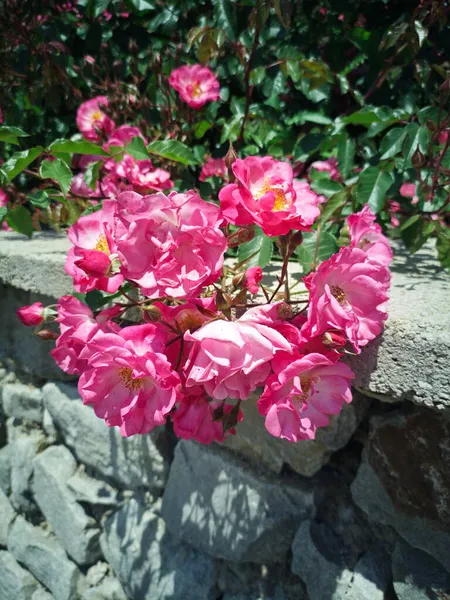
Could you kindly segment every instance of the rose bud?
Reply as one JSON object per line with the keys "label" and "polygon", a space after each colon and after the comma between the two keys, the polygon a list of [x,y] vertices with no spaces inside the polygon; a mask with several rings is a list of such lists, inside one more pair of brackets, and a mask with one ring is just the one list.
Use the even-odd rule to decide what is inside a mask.
{"label": "rose bud", "polygon": [[32,326],[36,327],[42,323],[44,319],[44,308],[41,302],[37,302],[31,305],[19,308],[16,312],[17,316],[22,323],[27,326]]}
{"label": "rose bud", "polygon": [[245,287],[248,288],[251,293],[254,294],[258,293],[259,288],[259,284],[263,278],[263,272],[261,267],[257,266],[258,267],[252,267],[246,270],[245,275]]}
{"label": "rose bud", "polygon": [[110,258],[106,253],[96,250],[85,250],[81,249],[80,252],[82,254],[83,258],[76,260],[74,264],[88,275],[95,278],[107,277],[111,268],[111,262]]}
{"label": "rose bud", "polygon": [[52,331],[48,329],[43,329],[34,333],[37,336],[42,340],[54,340],[58,339],[59,335],[55,332]]}

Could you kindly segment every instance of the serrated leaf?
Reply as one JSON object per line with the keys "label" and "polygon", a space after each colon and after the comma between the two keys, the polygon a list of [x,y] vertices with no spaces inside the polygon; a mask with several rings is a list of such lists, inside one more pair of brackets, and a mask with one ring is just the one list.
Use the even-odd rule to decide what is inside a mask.
{"label": "serrated leaf", "polygon": [[239,246],[238,257],[238,262],[244,261],[247,257],[251,257],[246,264],[246,268],[254,266],[259,266],[263,268],[270,262],[273,251],[273,241],[271,237],[266,236],[260,228],[256,226],[255,231],[255,235],[253,239]]}
{"label": "serrated leaf", "polygon": [[357,184],[356,191],[356,197],[360,205],[368,204],[371,209],[374,213],[378,213],[384,206],[386,193],[393,183],[394,179],[391,173],[381,170],[377,167],[368,167],[361,175]]}
{"label": "serrated leaf", "polygon": [[324,223],[328,221],[332,215],[345,205],[347,201],[348,197],[348,193],[346,190],[342,190],[332,196],[324,205],[320,216],[319,217],[319,222]]}
{"label": "serrated leaf", "polygon": [[201,139],[210,128],[213,127],[213,124],[205,120],[202,120],[194,125],[193,129],[196,139]]}
{"label": "serrated leaf", "polygon": [[381,141],[380,146],[380,151],[382,160],[393,157],[400,153],[402,149],[403,143],[407,134],[406,127],[395,127],[388,131]]}
{"label": "serrated leaf", "polygon": [[306,274],[315,268],[323,261],[328,259],[333,254],[337,252],[338,248],[335,237],[327,232],[317,232],[303,232],[303,243],[297,248],[295,252],[305,274]]}
{"label": "serrated leaf", "polygon": [[138,160],[145,160],[149,159],[149,154],[144,141],[140,136],[135,136],[129,143],[126,147],[126,152]]}
{"label": "serrated leaf", "polygon": [[110,0],[89,0],[87,8],[87,15],[91,18],[96,18],[100,16],[108,7],[110,3]]}
{"label": "serrated leaf", "polygon": [[103,163],[102,161],[97,161],[89,164],[84,173],[84,179],[89,188],[95,191],[97,183],[99,179],[100,173],[100,169]]}
{"label": "serrated leaf", "polygon": [[40,169],[40,176],[44,179],[49,179],[53,180],[58,184],[62,191],[64,196],[69,192],[72,180],[72,172],[65,163],[65,162],[58,158],[54,160],[46,160],[42,162]]}
{"label": "serrated leaf", "polygon": [[413,254],[419,250],[423,246],[434,231],[434,224],[431,222],[427,222],[422,219],[419,219],[414,222],[407,228],[401,231],[401,237],[409,251]]}
{"label": "serrated leaf", "polygon": [[154,3],[149,1],[150,0],[128,0],[128,1],[131,5],[138,13],[146,11],[153,10],[155,7]]}
{"label": "serrated leaf", "polygon": [[14,153],[3,165],[3,170],[7,175],[9,181],[11,181],[25,169],[35,160],[40,156],[44,149],[40,146],[38,146],[33,148],[19,152]]}
{"label": "serrated leaf", "polygon": [[79,154],[86,155],[109,156],[109,153],[105,151],[102,147],[86,140],[73,140],[57,139],[48,148],[48,153],[58,153]]}
{"label": "serrated leaf", "polygon": [[236,18],[236,6],[229,0],[213,0],[213,3],[217,26],[224,30],[227,35],[232,41],[236,40],[237,19]]}
{"label": "serrated leaf", "polygon": [[273,6],[276,15],[282,26],[287,30],[289,30],[291,26],[291,21],[293,9],[293,5],[291,0],[273,0]]}
{"label": "serrated leaf", "polygon": [[438,254],[438,258],[442,267],[450,273],[450,232],[436,225],[436,230],[437,236],[436,243],[436,247]]}
{"label": "serrated leaf", "polygon": [[339,183],[337,181],[333,181],[327,178],[321,178],[311,182],[311,187],[316,193],[320,195],[324,195],[328,198],[343,190],[343,186]]}
{"label": "serrated leaf", "polygon": [[338,143],[337,152],[337,157],[338,161],[339,169],[344,179],[348,177],[353,168],[354,164],[354,160],[356,144],[354,138],[345,137]]}
{"label": "serrated leaf", "polygon": [[418,123],[409,123],[406,127],[406,136],[403,144],[402,151],[403,156],[405,161],[404,164],[404,168],[407,168],[411,166],[411,159],[418,146],[419,142],[419,134],[420,132]]}
{"label": "serrated leaf", "polygon": [[45,190],[39,190],[34,193],[27,196],[28,200],[32,205],[43,209],[47,208],[50,204],[50,198]]}
{"label": "serrated leaf", "polygon": [[366,107],[343,118],[343,122],[347,124],[351,124],[368,126],[375,123],[388,122],[397,120],[393,115],[393,111],[388,107]]}
{"label": "serrated leaf", "polygon": [[20,205],[9,211],[6,217],[6,220],[9,226],[17,232],[25,235],[29,238],[32,238],[33,228],[32,218],[29,210],[22,205]]}
{"label": "serrated leaf", "polygon": [[15,145],[19,144],[17,138],[30,136],[22,130],[16,127],[8,126],[0,126],[0,141],[2,142],[9,143]]}
{"label": "serrated leaf", "polygon": [[296,145],[294,149],[294,161],[300,161],[305,162],[312,154],[318,150],[322,142],[325,138],[324,134],[316,133],[311,133],[303,137]]}
{"label": "serrated leaf", "polygon": [[5,206],[0,206],[0,223],[2,223],[2,222],[6,216],[8,212],[8,208]]}
{"label": "serrated leaf", "polygon": [[190,148],[181,142],[174,140],[166,140],[164,141],[156,141],[151,143],[147,148],[148,152],[169,160],[181,163],[186,165],[197,164],[197,162]]}

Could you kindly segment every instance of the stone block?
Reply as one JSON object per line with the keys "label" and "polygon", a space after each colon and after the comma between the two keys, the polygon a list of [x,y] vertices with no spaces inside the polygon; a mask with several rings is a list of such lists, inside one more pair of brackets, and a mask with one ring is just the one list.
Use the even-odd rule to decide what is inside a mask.
{"label": "stone block", "polygon": [[117,491],[107,483],[103,481],[95,479],[87,475],[81,466],[67,481],[67,485],[74,497],[78,502],[82,502],[93,505],[104,506],[114,506],[118,503]]}
{"label": "stone block", "polygon": [[82,404],[75,386],[67,384],[47,383],[43,389],[44,403],[66,444],[73,452],[77,459],[120,487],[132,489],[145,488],[156,494],[161,493],[167,479],[168,467],[165,432],[155,432],[144,436],[122,437],[118,428],[108,428],[103,421],[97,417],[91,407]]}
{"label": "stone block", "polygon": [[33,593],[38,589],[39,585],[35,578],[27,571],[20,566],[13,556],[9,552],[0,550],[0,600],[30,600],[34,599]]}
{"label": "stone block", "polygon": [[40,389],[18,383],[11,383],[4,385],[2,390],[3,410],[8,417],[15,417],[22,418],[41,423],[43,419],[43,409],[42,394]]}
{"label": "stone block", "polygon": [[87,516],[81,505],[77,503],[74,493],[68,488],[68,481],[74,474],[77,467],[76,462],[68,449],[63,446],[52,446],[37,456],[34,461],[34,484],[33,488],[36,502],[47,520],[53,528],[57,539],[76,563],[80,565],[91,564],[99,558],[100,554],[99,537],[100,531],[96,523],[92,518]]}
{"label": "stone block", "polygon": [[41,432],[34,430],[29,435],[19,437],[9,444],[9,449],[11,460],[11,502],[15,509],[19,511],[32,514],[36,512],[31,486],[34,466],[33,460],[41,450],[45,448],[46,442],[45,438]]}
{"label": "stone block", "polygon": [[162,504],[162,515],[174,536],[213,556],[230,560],[274,563],[282,561],[286,558],[296,527],[314,512],[312,483],[305,481],[300,481],[294,484],[284,479],[259,475],[248,468],[227,451],[216,448],[204,447],[192,442],[181,441],[177,446]]}
{"label": "stone block", "polygon": [[7,542],[8,535],[9,529],[16,515],[16,514],[9,500],[0,488],[0,546],[6,546]]}
{"label": "stone block", "polygon": [[0,449],[0,489],[7,495],[9,495],[11,490],[11,462],[10,449],[8,445]]}
{"label": "stone block", "polygon": [[150,509],[132,498],[128,503],[107,519],[102,537],[102,548],[106,559],[112,567],[129,598],[136,600],[211,600],[216,578],[216,568],[212,558],[200,553],[186,544],[180,543],[170,535],[163,520]]}

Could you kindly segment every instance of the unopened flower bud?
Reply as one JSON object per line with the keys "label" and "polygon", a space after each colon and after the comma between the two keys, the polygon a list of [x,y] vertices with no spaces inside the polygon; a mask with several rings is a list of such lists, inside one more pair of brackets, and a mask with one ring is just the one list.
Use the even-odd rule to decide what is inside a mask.
{"label": "unopened flower bud", "polygon": [[111,268],[111,261],[109,256],[104,252],[96,250],[83,250],[85,249],[79,251],[82,255],[82,258],[75,261],[74,264],[88,275],[95,278],[107,277]]}
{"label": "unopened flower bud", "polygon": [[245,243],[253,239],[255,235],[255,229],[253,225],[249,226],[240,228],[237,233],[237,239],[239,244]]}
{"label": "unopened flower bud", "polygon": [[229,147],[229,148],[226,155],[225,156],[224,160],[228,170],[229,180],[232,184],[235,180],[235,176],[232,169],[232,166],[238,157],[231,141],[230,140]]}
{"label": "unopened flower bud", "polygon": [[237,288],[242,286],[245,282],[245,273],[240,273],[233,278],[232,282],[233,286]]}
{"label": "unopened flower bud", "polygon": [[59,335],[55,332],[52,331],[48,329],[42,329],[40,330],[35,332],[35,335],[41,339],[42,340],[54,340],[58,339]]}
{"label": "unopened flower bud", "polygon": [[288,245],[288,254],[290,255],[295,251],[297,247],[301,245],[303,241],[303,235],[301,231],[297,231],[290,237]]}
{"label": "unopened flower bud", "polygon": [[161,311],[158,307],[151,304],[147,305],[141,306],[141,308],[144,312],[145,319],[146,321],[155,322],[159,321],[161,318]]}
{"label": "unopened flower bud", "polygon": [[31,305],[22,307],[17,310],[16,313],[17,316],[22,323],[27,326],[31,326],[35,327],[43,323],[44,317],[44,308],[41,302],[37,302]]}
{"label": "unopened flower bud", "polygon": [[284,302],[283,302],[278,305],[277,304],[276,312],[279,319],[283,320],[287,320],[293,317],[293,313],[292,309],[290,305]]}
{"label": "unopened flower bud", "polygon": [[412,165],[416,168],[422,168],[426,163],[426,158],[424,154],[418,149],[416,149],[411,158]]}

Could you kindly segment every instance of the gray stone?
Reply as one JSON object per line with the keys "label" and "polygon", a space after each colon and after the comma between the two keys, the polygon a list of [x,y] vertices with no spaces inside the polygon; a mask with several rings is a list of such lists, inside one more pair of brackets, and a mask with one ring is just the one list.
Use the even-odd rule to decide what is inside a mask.
{"label": "gray stone", "polygon": [[58,434],[57,430],[54,424],[50,414],[48,410],[44,407],[43,416],[42,427],[46,435],[49,444],[53,444],[59,441]]}
{"label": "gray stone", "polygon": [[81,466],[66,482],[77,502],[83,502],[94,505],[113,506],[117,505],[117,491],[107,483],[88,476]]}
{"label": "gray stone", "polygon": [[45,449],[46,440],[42,433],[38,431],[32,431],[30,436],[19,437],[10,444],[9,443],[11,462],[11,502],[16,510],[27,513],[34,513],[36,509],[32,495],[31,485],[34,465],[33,460],[41,450]]}
{"label": "gray stone", "polygon": [[355,391],[353,403],[344,406],[340,414],[330,418],[330,425],[325,428],[319,428],[315,440],[307,440],[297,444],[273,437],[268,434],[264,424],[264,418],[259,414],[256,403],[260,394],[253,393],[249,399],[242,403],[241,407],[244,414],[244,420],[237,426],[237,436],[228,436],[222,445],[243,454],[256,464],[263,464],[276,473],[280,473],[284,463],[288,463],[294,471],[306,476],[312,476],[321,469],[323,465],[327,463],[332,453],[346,445],[365,413],[369,403],[361,394]]}
{"label": "gray stone", "polygon": [[356,374],[355,384],[362,389],[372,392],[378,399],[389,403],[407,399],[421,405],[437,408],[450,408],[450,375],[448,367],[448,358],[450,354],[450,277],[439,267],[434,246],[430,242],[413,256],[398,244],[394,246],[395,257],[391,267],[392,281],[388,310],[389,316],[383,334],[367,347],[359,356],[350,358],[348,362]]}
{"label": "gray stone", "polygon": [[353,578],[345,596],[345,600],[384,600],[386,591],[391,581],[391,577],[390,559],[385,549],[381,544],[368,550],[357,563],[354,568]]}
{"label": "gray stone", "polygon": [[31,598],[31,600],[54,600],[54,598],[50,593],[40,586],[39,587],[33,594]]}
{"label": "gray stone", "polygon": [[110,568],[107,563],[99,562],[90,568],[86,574],[86,586],[87,586],[82,595],[82,600],[127,600],[125,593],[117,578],[110,572]]}
{"label": "gray stone", "polygon": [[312,486],[308,481],[292,484],[286,480],[257,474],[247,468],[228,452],[218,448],[206,448],[194,443],[181,441],[177,446],[162,504],[162,514],[172,534],[178,538],[211,555],[228,560],[274,563],[285,560],[297,525],[314,512]]}
{"label": "gray stone", "polygon": [[215,584],[216,572],[214,561],[211,557],[203,555],[187,545],[174,540],[167,530],[163,520],[147,507],[132,499],[106,521],[102,541],[102,547],[105,557],[115,572],[128,596],[135,600],[209,600]]}
{"label": "gray stone", "polygon": [[9,529],[16,515],[16,514],[9,500],[0,488],[0,546],[6,546]]}
{"label": "gray stone", "polygon": [[75,496],[68,486],[68,481],[75,472],[77,467],[76,462],[68,449],[63,446],[52,446],[37,456],[34,462],[34,488],[35,499],[44,516],[54,529],[57,539],[62,545],[70,556],[80,565],[91,564],[99,558],[100,554],[99,539],[100,531],[95,521],[86,515],[83,509],[76,501]]}
{"label": "gray stone", "polygon": [[441,565],[429,555],[416,549],[401,541],[396,544],[392,558],[392,570],[394,581],[394,588],[399,600],[447,600],[450,596],[450,574],[444,571]]}
{"label": "gray stone", "polygon": [[42,529],[34,527],[25,521],[22,517],[18,517],[11,528],[8,539],[8,550],[12,553],[16,560],[25,565],[42,584],[51,591],[56,600],[77,600],[78,590],[84,578],[75,564],[69,561],[64,551],[53,538],[46,536]]}
{"label": "gray stone", "polygon": [[42,423],[43,417],[43,406],[41,390],[19,383],[11,383],[4,386],[2,391],[3,407],[3,411],[7,416],[12,417],[24,418],[35,422]]}
{"label": "gray stone", "polygon": [[0,600],[34,600],[33,594],[37,589],[39,585],[35,578],[27,571],[21,567],[12,555],[8,552],[0,550]]}
{"label": "gray stone", "polygon": [[0,449],[0,489],[7,495],[9,495],[11,490],[11,464],[10,449],[8,445]]}
{"label": "gray stone", "polygon": [[160,493],[164,487],[168,472],[168,461],[165,455],[165,432],[157,432],[146,435],[127,438],[121,436],[118,428],[108,428],[102,420],[97,417],[90,406],[83,405],[74,385],[49,383],[43,387],[44,402],[56,426],[60,431],[67,446],[72,450],[79,461],[92,468],[104,477],[121,487],[131,489],[146,488],[155,493]]}
{"label": "gray stone", "polygon": [[413,546],[430,554],[450,571],[450,520],[450,490],[448,476],[450,469],[450,424],[444,414],[438,415],[429,410],[418,408],[409,413],[396,412],[384,417],[372,418],[368,444],[356,477],[352,485],[352,493],[355,503],[366,512],[370,520],[392,527]]}

